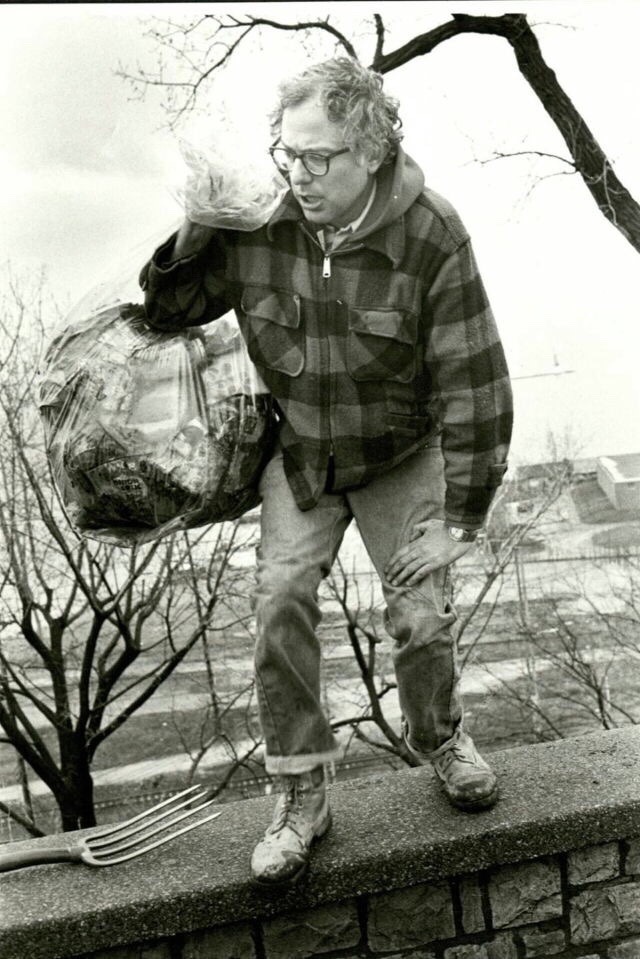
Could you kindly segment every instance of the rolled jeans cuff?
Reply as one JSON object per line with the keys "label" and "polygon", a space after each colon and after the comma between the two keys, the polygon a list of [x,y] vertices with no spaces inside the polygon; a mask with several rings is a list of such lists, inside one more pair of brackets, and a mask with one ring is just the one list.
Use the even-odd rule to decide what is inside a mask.
{"label": "rolled jeans cuff", "polygon": [[403,719],[402,728],[402,733],[405,744],[414,757],[423,763],[432,762],[453,745],[460,740],[463,733],[463,718],[456,725],[453,734],[446,740],[439,745],[435,750],[425,751],[414,745],[410,742],[408,724]]}
{"label": "rolled jeans cuff", "polygon": [[343,748],[336,748],[330,751],[290,756],[272,756],[267,754],[265,760],[265,770],[270,775],[298,775],[308,772],[317,767],[328,763],[341,760],[343,756]]}

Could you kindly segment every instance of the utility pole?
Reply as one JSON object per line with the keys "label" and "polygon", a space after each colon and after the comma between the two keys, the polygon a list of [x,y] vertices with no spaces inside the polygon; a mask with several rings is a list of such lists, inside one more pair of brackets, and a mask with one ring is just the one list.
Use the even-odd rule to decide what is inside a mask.
{"label": "utility pole", "polygon": [[516,577],[518,592],[520,616],[523,627],[527,630],[530,628],[530,619],[524,566],[521,549],[519,546],[514,549]]}
{"label": "utility pole", "polygon": [[539,710],[540,701],[537,678],[537,669],[535,645],[532,641],[531,622],[528,600],[525,571],[521,547],[516,547],[514,553],[521,623],[527,635],[526,642],[527,650],[526,663],[529,680],[530,690],[529,696],[531,709],[532,727],[536,736],[540,736],[542,725]]}

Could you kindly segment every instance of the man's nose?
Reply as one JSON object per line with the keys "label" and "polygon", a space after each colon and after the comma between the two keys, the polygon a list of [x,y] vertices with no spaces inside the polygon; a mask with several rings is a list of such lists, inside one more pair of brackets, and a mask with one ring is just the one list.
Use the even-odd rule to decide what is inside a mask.
{"label": "man's nose", "polygon": [[300,157],[296,157],[293,162],[293,165],[290,172],[290,179],[294,184],[307,183],[312,179],[312,176],[304,165]]}

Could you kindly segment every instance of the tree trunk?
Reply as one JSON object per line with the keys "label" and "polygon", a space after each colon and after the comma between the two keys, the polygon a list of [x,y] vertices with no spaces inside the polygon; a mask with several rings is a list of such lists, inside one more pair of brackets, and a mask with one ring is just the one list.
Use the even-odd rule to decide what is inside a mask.
{"label": "tree trunk", "polygon": [[65,742],[64,752],[61,753],[61,769],[65,785],[64,791],[55,796],[60,811],[61,821],[63,831],[70,831],[96,825],[94,802],[94,790],[90,767],[87,757],[87,750],[85,745],[76,741],[76,737],[69,737]]}
{"label": "tree trunk", "polygon": [[514,24],[513,32],[507,33],[507,39],[514,50],[520,71],[527,80],[563,137],[574,161],[577,170],[602,213],[636,250],[640,253],[640,207],[616,175],[606,155],[568,96],[560,85],[553,70],[544,61],[537,39],[527,23],[525,15],[513,16]]}
{"label": "tree trunk", "polygon": [[523,14],[505,14],[497,17],[454,14],[452,21],[414,38],[402,47],[386,55],[378,49],[372,67],[382,73],[389,72],[417,57],[428,53],[441,43],[463,33],[479,33],[503,36],[513,48],[520,71],[529,84],[565,141],[574,165],[601,212],[635,249],[640,253],[640,206],[618,178],[610,162],[591,131],[558,81],[554,71],[545,62],[536,37]]}

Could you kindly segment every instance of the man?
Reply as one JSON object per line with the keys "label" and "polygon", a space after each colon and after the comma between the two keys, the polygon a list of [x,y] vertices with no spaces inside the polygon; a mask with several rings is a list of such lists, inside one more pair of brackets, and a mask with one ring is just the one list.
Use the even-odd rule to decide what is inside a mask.
{"label": "man", "polygon": [[256,597],[257,634],[256,669],[259,709],[266,745],[266,770],[284,779],[272,824],[251,857],[254,881],[269,886],[289,884],[304,874],[312,845],[331,825],[323,766],[340,754],[320,699],[317,589],[330,569],[348,524],[354,518],[383,585],[406,744],[418,762],[433,765],[451,802],[463,810],[487,809],[497,800],[497,780],[463,729],[454,633],[455,611],[448,598],[447,567],[469,550],[505,470],[512,421],[510,385],[504,356],[466,231],[452,206],[425,186],[422,171],[401,149],[397,103],[383,92],[381,78],[350,59],[338,58],[314,66],[281,87],[279,104],[272,117],[273,158],[291,187],[268,223],[251,232],[204,227],[187,221],[142,271],[149,323],[158,330],[203,323],[234,308],[253,361],[276,401],[280,416],[279,444],[261,479],[262,511]]}

